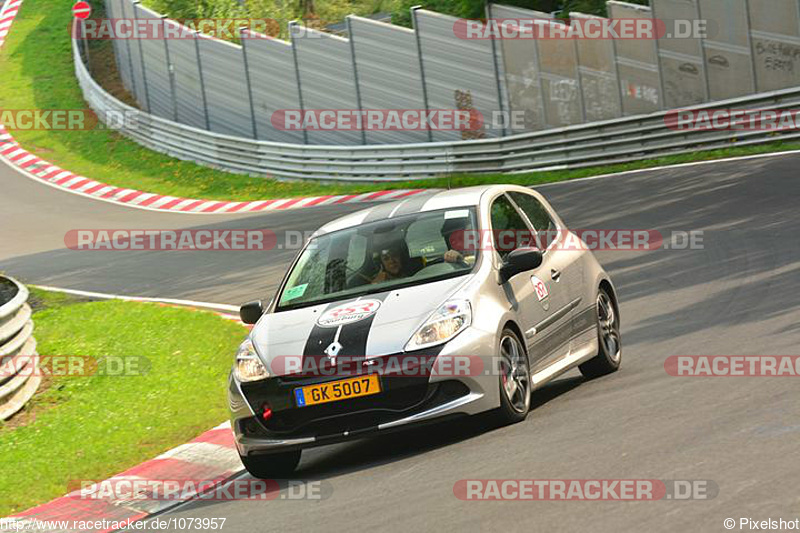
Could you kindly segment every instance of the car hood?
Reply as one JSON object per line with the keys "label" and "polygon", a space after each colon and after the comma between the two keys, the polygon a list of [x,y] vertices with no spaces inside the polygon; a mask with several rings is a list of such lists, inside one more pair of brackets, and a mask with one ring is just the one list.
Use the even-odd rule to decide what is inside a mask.
{"label": "car hood", "polygon": [[290,358],[326,357],[326,350],[334,343],[340,345],[337,355],[357,358],[401,353],[408,341],[427,317],[432,313],[473,276],[467,275],[450,279],[361,296],[303,308],[264,315],[252,330],[251,337],[258,353],[273,375],[282,375],[288,373],[282,360]]}

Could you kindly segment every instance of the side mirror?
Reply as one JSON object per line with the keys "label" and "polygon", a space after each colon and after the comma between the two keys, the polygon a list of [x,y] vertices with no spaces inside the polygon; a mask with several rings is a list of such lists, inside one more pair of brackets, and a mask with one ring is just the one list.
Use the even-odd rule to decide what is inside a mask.
{"label": "side mirror", "polygon": [[256,323],[264,313],[264,310],[261,299],[257,301],[249,302],[240,307],[240,318],[243,323],[252,325]]}
{"label": "side mirror", "polygon": [[520,273],[532,270],[540,266],[543,261],[543,256],[540,250],[533,248],[522,248],[514,250],[507,255],[504,263],[499,270],[501,283],[505,283],[514,276]]}

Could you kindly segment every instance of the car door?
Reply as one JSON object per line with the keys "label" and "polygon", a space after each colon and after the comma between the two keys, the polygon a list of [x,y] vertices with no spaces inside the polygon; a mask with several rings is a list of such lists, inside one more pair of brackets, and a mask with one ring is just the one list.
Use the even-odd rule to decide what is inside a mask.
{"label": "car door", "polygon": [[536,325],[535,340],[541,351],[550,355],[538,360],[538,365],[534,365],[534,371],[538,370],[554,361],[569,354],[571,340],[575,333],[573,324],[576,310],[580,301],[581,288],[583,273],[580,258],[581,251],[567,249],[562,245],[566,236],[566,229],[562,228],[548,209],[535,195],[524,192],[509,191],[508,195],[534,229],[540,241],[540,246],[543,251],[543,262],[536,274],[548,290],[550,302],[550,313],[547,320]]}
{"label": "car door", "polygon": [[[545,362],[561,354],[559,350],[563,348],[552,334],[562,320],[556,314],[568,297],[563,293],[563,285],[555,283],[543,273],[549,273],[553,265],[552,256],[546,254],[541,267],[531,271],[518,274],[510,279],[503,287],[520,324],[529,356],[531,368],[535,370]],[[506,194],[493,199],[490,210],[495,249],[501,261],[514,249],[537,245],[532,239],[533,231],[526,218]],[[568,344],[564,352],[568,353]]]}

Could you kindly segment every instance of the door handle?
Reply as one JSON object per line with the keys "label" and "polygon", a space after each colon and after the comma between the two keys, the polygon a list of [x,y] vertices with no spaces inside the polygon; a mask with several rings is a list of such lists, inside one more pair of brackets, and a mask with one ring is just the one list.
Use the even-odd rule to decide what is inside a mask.
{"label": "door handle", "polygon": [[557,270],[553,269],[551,269],[551,279],[557,282],[559,281],[561,274],[561,272]]}

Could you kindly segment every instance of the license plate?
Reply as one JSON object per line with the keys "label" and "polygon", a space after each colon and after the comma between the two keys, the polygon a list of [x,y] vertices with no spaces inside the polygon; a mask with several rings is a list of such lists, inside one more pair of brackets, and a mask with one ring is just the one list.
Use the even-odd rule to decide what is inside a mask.
{"label": "license plate", "polygon": [[302,407],[359,397],[380,393],[380,384],[377,374],[370,374],[364,376],[303,387],[294,389],[295,398],[298,407]]}

